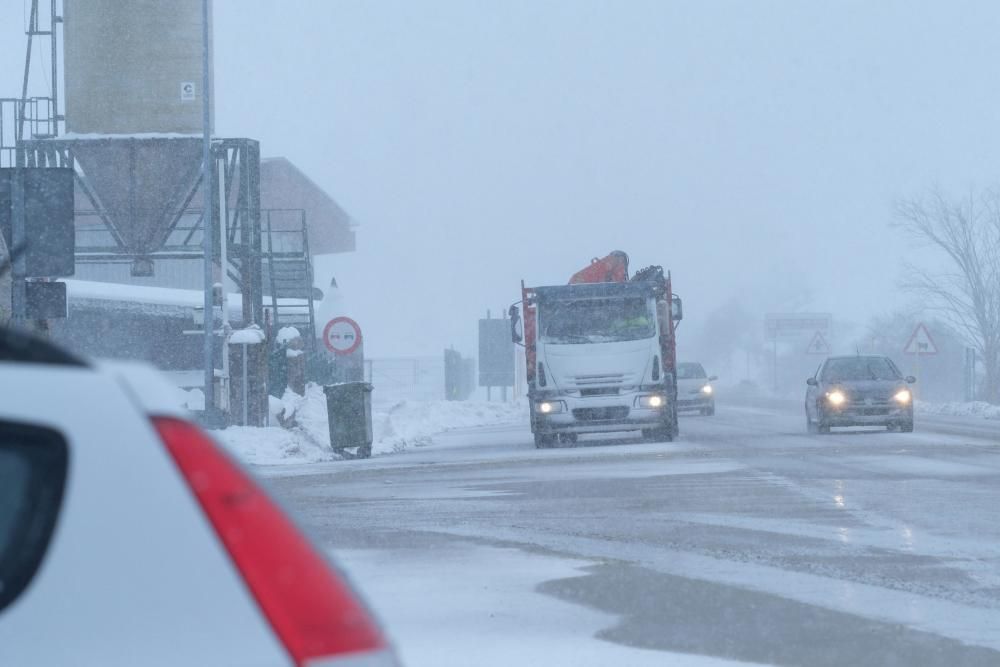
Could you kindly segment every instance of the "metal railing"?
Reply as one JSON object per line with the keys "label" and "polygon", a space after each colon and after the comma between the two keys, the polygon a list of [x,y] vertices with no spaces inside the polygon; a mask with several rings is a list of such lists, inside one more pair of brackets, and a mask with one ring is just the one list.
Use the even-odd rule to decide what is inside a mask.
{"label": "metal railing", "polygon": [[54,137],[58,130],[58,121],[55,116],[53,99],[48,97],[33,97],[26,100],[15,98],[0,98],[0,167],[14,167],[17,163],[18,142],[25,140]]}

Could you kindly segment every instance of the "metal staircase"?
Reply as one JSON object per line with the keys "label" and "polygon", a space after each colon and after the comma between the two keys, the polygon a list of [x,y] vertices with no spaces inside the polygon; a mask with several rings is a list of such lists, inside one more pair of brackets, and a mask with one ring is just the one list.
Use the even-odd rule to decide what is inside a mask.
{"label": "metal staircase", "polygon": [[262,210],[263,254],[263,274],[266,294],[265,301],[270,304],[272,326],[275,332],[284,327],[296,327],[302,335],[307,350],[312,351],[316,342],[315,327],[313,269],[308,244],[305,210],[270,209]]}

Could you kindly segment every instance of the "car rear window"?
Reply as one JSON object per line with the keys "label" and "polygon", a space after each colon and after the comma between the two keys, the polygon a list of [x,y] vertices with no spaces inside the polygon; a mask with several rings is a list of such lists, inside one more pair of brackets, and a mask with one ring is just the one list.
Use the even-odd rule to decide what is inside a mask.
{"label": "car rear window", "polygon": [[65,484],[68,461],[68,453],[65,441],[57,432],[46,428],[0,421],[0,612],[12,603],[25,589],[35,574],[44,556],[58,516]]}

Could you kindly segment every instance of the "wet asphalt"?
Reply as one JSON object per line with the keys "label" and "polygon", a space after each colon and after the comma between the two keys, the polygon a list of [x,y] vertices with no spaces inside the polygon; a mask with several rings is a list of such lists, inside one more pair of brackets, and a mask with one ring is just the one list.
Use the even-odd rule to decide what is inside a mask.
{"label": "wet asphalt", "polygon": [[978,419],[920,419],[914,434],[850,430],[826,436],[806,434],[799,413],[791,404],[721,405],[716,417],[686,417],[677,443],[646,444],[626,439],[538,451],[522,425],[443,434],[428,446],[366,461],[334,463],[267,473],[268,484],[324,545],[334,549],[427,549],[465,543],[512,547],[539,554],[575,558],[591,563],[576,576],[539,583],[537,593],[606,612],[618,620],[597,633],[600,639],[629,646],[778,665],[1000,665],[1000,428]]}

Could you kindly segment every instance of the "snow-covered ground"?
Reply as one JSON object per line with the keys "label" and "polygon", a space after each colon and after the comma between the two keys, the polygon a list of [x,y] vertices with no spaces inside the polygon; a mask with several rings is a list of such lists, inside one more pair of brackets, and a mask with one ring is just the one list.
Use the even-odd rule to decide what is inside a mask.
{"label": "snow-covered ground", "polygon": [[749,664],[712,657],[633,648],[596,639],[597,632],[618,621],[612,614],[563,601],[536,591],[539,584],[546,581],[581,576],[591,561],[559,558],[509,548],[444,546],[428,550],[415,548],[400,551],[338,550],[334,554],[382,619],[405,665],[504,667],[515,665],[572,665],[576,667],[602,667],[608,665],[698,667],[732,667]]}
{"label": "snow-covered ground", "polygon": [[954,402],[934,403],[922,401],[917,401],[915,406],[918,413],[949,416],[978,417],[995,420],[1000,419],[1000,406],[981,401],[967,402]]}
{"label": "snow-covered ground", "polygon": [[[309,384],[303,397],[287,391],[282,400],[272,399],[271,408],[271,426],[262,428],[248,427],[232,427],[214,432],[215,436],[232,452],[242,460],[252,465],[279,465],[321,462],[340,458],[331,450],[325,395],[321,386]],[[379,396],[377,390],[373,397],[373,455],[382,455],[430,443],[435,435],[452,429],[512,423],[528,420],[526,404],[476,401],[394,401],[389,397]],[[287,426],[279,426],[279,414]]]}

